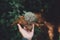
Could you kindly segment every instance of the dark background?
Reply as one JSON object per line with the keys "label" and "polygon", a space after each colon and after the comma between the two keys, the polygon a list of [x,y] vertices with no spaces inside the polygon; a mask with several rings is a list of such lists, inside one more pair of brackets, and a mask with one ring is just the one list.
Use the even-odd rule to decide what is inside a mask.
{"label": "dark background", "polygon": [[[58,4],[60,4],[58,0],[28,0],[30,1],[26,0],[28,1],[26,3],[25,0],[0,0],[0,40],[21,40],[21,34],[20,34],[16,25],[15,26],[11,26],[12,22],[18,18],[18,16],[22,15],[23,13],[24,15],[23,10],[28,11],[35,12],[39,12],[40,11],[41,13],[41,9],[44,9],[44,11],[43,14],[44,12],[43,17],[44,17],[46,21],[53,23],[51,24],[56,24],[56,25],[60,24],[60,10],[59,12],[60,8],[60,5]],[[40,29],[36,28],[35,31],[35,36],[32,38],[35,40],[36,36],[41,32]],[[26,4],[29,3],[31,4]],[[25,4],[24,5],[24,3],[25,3]]]}

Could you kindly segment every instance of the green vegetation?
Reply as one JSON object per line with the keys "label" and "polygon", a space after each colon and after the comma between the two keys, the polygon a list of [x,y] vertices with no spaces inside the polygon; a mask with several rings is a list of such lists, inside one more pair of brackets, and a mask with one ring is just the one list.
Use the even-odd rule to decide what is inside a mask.
{"label": "green vegetation", "polygon": [[[14,22],[12,21],[15,21],[19,16],[24,14],[23,11],[23,10],[27,10],[25,9],[24,8],[23,2],[26,0],[0,0],[0,30],[1,34],[0,37],[1,35],[1,40],[21,40],[22,37],[18,30],[18,29],[17,25],[12,26],[10,25]],[[38,36],[41,31],[39,30],[41,29],[35,28],[35,34],[33,38],[33,40],[35,40],[35,39],[37,36],[37,34]],[[48,6],[47,2],[46,2],[43,7],[43,8],[47,9],[47,4]],[[41,1],[39,0],[38,1],[41,3]]]}

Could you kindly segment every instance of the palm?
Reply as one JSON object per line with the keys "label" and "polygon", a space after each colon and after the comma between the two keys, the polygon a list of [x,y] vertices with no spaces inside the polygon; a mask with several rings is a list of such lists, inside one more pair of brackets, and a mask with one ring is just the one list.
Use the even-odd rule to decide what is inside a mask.
{"label": "palm", "polygon": [[18,24],[18,26],[19,30],[23,37],[28,39],[32,39],[34,32],[34,25],[32,31],[28,31],[23,28]]}

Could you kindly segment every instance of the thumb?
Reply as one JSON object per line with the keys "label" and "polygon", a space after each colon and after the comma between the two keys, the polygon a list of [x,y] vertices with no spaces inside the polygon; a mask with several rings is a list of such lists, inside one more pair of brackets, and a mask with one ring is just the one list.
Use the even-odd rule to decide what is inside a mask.
{"label": "thumb", "polygon": [[33,26],[32,31],[34,31],[34,24],[32,24],[32,28]]}
{"label": "thumb", "polygon": [[34,27],[34,24],[31,25]]}
{"label": "thumb", "polygon": [[19,24],[16,25],[19,27],[21,27],[21,25]]}

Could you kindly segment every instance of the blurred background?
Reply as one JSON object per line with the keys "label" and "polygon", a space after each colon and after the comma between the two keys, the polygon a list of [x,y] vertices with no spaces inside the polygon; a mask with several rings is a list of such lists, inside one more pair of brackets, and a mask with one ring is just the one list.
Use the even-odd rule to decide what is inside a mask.
{"label": "blurred background", "polygon": [[[46,20],[51,22],[55,24],[56,21],[57,25],[59,22],[60,24],[60,21],[57,20],[60,20],[60,15],[58,9],[59,11],[59,7],[56,3],[60,4],[58,2],[58,0],[56,1],[54,0],[33,0],[29,1],[31,0],[27,1],[29,0],[26,1],[31,3],[30,5],[25,2],[25,0],[0,0],[0,40],[21,40],[22,37],[18,30],[17,25],[11,26],[11,25],[13,22],[14,21],[21,15],[25,14],[24,13],[23,11],[28,11],[35,12],[33,11],[37,12],[42,10],[41,9],[45,10],[42,12],[45,13],[44,16],[46,19]],[[35,28],[35,34],[33,38],[33,40],[36,40],[37,34],[38,36],[40,32],[42,32],[39,28]],[[34,2],[37,1],[37,5],[38,4],[36,7],[33,3],[36,3]],[[58,12],[53,13],[53,9],[56,11]],[[57,16],[59,18],[56,20]],[[60,38],[58,39],[60,40]],[[26,4],[25,5],[25,3],[26,3]],[[29,6],[26,6],[27,5]],[[31,5],[32,5],[32,6],[31,7]],[[55,17],[55,18],[54,19],[54,17]],[[51,20],[50,21],[50,19],[51,19]],[[55,20],[55,21],[54,21],[54,20]]]}

